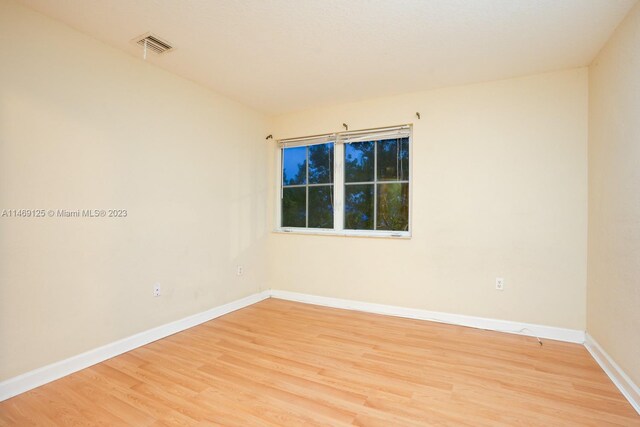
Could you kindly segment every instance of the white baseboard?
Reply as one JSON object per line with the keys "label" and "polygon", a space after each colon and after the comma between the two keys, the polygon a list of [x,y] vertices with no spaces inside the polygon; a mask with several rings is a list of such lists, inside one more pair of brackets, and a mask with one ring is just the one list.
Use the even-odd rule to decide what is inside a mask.
{"label": "white baseboard", "polygon": [[585,340],[585,331],[511,321],[439,312],[364,302],[327,297],[277,290],[270,290],[270,296],[275,298],[337,308],[415,319],[425,320],[483,329],[517,334],[582,344]]}
{"label": "white baseboard", "polygon": [[640,389],[604,350],[597,342],[594,338],[587,333],[585,341],[585,346],[596,361],[638,413],[640,415]]}
{"label": "white baseboard", "polygon": [[270,297],[269,291],[263,291],[246,297],[179,320],[145,331],[95,349],[9,379],[0,383],[0,402],[7,399],[93,365],[144,345],[208,321],[223,315],[248,306]]}
{"label": "white baseboard", "polygon": [[510,321],[446,313],[312,295],[278,290],[266,290],[189,317],[160,326],[35,370],[4,381],[0,383],[0,402],[7,399],[131,350],[261,301],[270,297],[330,307],[445,323],[576,343],[583,343],[594,358],[636,410],[640,413],[640,390],[598,344],[595,340],[583,331]]}

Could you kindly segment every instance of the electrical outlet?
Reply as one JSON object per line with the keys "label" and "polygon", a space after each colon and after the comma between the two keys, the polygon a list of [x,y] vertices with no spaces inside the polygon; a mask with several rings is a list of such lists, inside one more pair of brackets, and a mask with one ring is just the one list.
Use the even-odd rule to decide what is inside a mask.
{"label": "electrical outlet", "polygon": [[237,265],[237,276],[242,276],[244,272],[244,269],[242,265]]}
{"label": "electrical outlet", "polygon": [[160,283],[155,283],[153,287],[153,296],[155,297],[159,297],[161,294],[161,290]]}
{"label": "electrical outlet", "polygon": [[505,281],[504,283],[504,278],[500,277],[496,277],[495,284],[495,286],[496,290],[503,291],[504,289]]}

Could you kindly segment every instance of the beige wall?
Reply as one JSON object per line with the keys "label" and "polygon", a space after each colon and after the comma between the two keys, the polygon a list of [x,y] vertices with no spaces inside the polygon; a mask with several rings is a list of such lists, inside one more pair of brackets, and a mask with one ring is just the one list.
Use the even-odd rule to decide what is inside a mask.
{"label": "beige wall", "polygon": [[[4,379],[269,287],[306,293],[578,329],[585,329],[587,205],[587,69],[577,69],[522,78],[430,91],[306,111],[267,120],[263,115],[107,46],[10,1],[0,0],[0,209],[128,209],[127,219],[0,218],[0,380]],[[352,130],[413,122],[413,237],[409,240],[272,234],[276,197],[275,144],[263,141],[267,133],[283,138],[342,130],[345,121]],[[496,275],[507,279],[504,293],[493,289]],[[162,283],[163,296],[155,299],[150,294],[155,281]],[[611,345],[592,323],[588,324],[602,344]],[[237,264],[245,265],[245,276],[235,276]]]}
{"label": "beige wall", "polygon": [[[0,209],[128,209],[127,219],[0,218],[0,380],[5,379],[130,335],[256,292],[265,279],[266,193],[266,119],[262,115],[88,37],[10,1],[1,0],[0,11]],[[159,280],[164,296],[152,298],[152,284]],[[245,265],[245,276],[235,276],[236,264]]]}
{"label": "beige wall", "polygon": [[[277,117],[273,123],[273,134],[280,139],[342,130],[344,121],[352,130],[413,122],[413,238],[409,240],[280,234],[269,235],[269,286],[276,289],[440,311],[527,322],[584,330],[586,301],[587,170],[587,69],[583,68],[522,78],[430,91],[301,112]],[[275,143],[270,159],[272,190],[275,188]],[[495,277],[505,277],[506,291],[495,291]],[[275,212],[276,196],[272,191],[270,213]],[[421,112],[422,120],[415,119],[415,112]]]}
{"label": "beige wall", "polygon": [[589,80],[589,163],[588,314],[587,330],[631,378],[636,384],[640,384],[640,3],[632,11],[619,27],[590,67]]}

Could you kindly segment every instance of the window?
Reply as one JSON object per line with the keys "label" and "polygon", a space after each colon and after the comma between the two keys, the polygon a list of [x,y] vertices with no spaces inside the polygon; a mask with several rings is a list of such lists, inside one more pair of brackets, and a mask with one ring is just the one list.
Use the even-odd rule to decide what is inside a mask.
{"label": "window", "polygon": [[408,236],[410,223],[410,126],[403,126],[370,131],[347,132],[301,139],[280,141],[280,190],[279,228],[284,231],[315,232],[355,235]]}
{"label": "window", "polygon": [[282,149],[282,227],[295,227],[333,229],[334,219],[334,184],[334,143],[326,143]]}

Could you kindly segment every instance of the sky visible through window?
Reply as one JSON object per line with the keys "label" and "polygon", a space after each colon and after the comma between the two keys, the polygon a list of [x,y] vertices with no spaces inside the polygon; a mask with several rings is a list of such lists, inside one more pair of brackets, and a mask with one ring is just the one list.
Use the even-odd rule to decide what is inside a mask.
{"label": "sky visible through window", "polygon": [[306,184],[306,165],[307,147],[296,147],[294,148],[288,148],[284,149],[283,168],[283,184],[287,185]]}
{"label": "sky visible through window", "polygon": [[[344,229],[408,231],[409,203],[409,137],[346,143],[344,150]],[[333,229],[334,205],[334,143],[328,143],[300,147],[284,148],[282,152],[282,227],[323,228]]]}
{"label": "sky visible through window", "polygon": [[293,227],[323,228],[332,229],[334,220],[334,188],[333,184],[334,176],[334,143],[327,143],[301,147],[283,148],[283,161],[282,218],[282,226]]}
{"label": "sky visible through window", "polygon": [[345,196],[344,229],[367,230],[381,230],[404,231],[408,230],[409,181],[409,138],[404,138],[350,143],[345,146]]}

